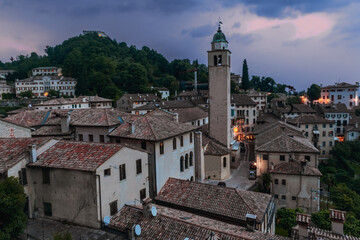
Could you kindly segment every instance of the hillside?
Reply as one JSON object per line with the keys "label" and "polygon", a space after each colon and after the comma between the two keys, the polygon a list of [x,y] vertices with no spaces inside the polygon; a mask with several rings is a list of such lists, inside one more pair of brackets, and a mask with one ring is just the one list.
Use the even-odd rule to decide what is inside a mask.
{"label": "hillside", "polygon": [[180,81],[193,81],[193,73],[180,73],[196,67],[199,68],[198,75],[199,82],[207,82],[207,67],[203,64],[198,64],[196,60],[192,62],[188,59],[176,59],[170,62],[161,54],[145,46],[138,50],[134,45],[129,46],[123,42],[119,42],[93,34],[87,34],[73,37],[54,47],[48,45],[45,50],[46,55],[40,56],[36,53],[31,53],[29,57],[21,55],[9,62],[4,63],[0,62],[0,69],[12,69],[18,71],[12,75],[8,76],[8,81],[13,81],[17,78],[22,79],[30,76],[30,70],[35,67],[52,66],[57,66],[62,68],[63,75],[76,78],[78,82],[76,94],[89,95],[99,94],[99,96],[116,99],[124,92],[134,93],[139,92],[150,92],[150,86],[167,87],[173,93],[180,88]]}

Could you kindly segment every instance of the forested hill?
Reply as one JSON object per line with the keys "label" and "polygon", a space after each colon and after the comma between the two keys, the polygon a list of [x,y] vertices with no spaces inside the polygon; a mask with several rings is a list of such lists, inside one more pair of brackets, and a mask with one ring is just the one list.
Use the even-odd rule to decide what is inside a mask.
{"label": "forested hill", "polygon": [[101,96],[114,99],[120,96],[122,92],[136,93],[137,92],[150,92],[150,86],[163,87],[167,87],[173,92],[179,89],[179,85],[180,81],[193,81],[193,73],[181,73],[196,67],[199,69],[198,74],[198,78],[199,82],[207,82],[207,67],[203,64],[198,64],[196,60],[192,62],[188,59],[176,59],[170,62],[163,56],[159,53],[145,46],[138,50],[135,46],[129,46],[125,43],[107,38],[101,37],[94,33],[77,36],[64,41],[63,43],[54,47],[48,46],[45,48],[46,55],[40,56],[36,53],[32,53],[28,56],[19,55],[16,59],[11,58],[11,62],[2,63],[0,60],[0,69],[10,69],[18,71],[14,74],[9,76],[8,80],[13,80],[17,78],[22,79],[30,76],[31,69],[37,67],[54,66],[61,67],[63,75],[76,78],[78,81],[76,94],[91,95],[97,94]]}

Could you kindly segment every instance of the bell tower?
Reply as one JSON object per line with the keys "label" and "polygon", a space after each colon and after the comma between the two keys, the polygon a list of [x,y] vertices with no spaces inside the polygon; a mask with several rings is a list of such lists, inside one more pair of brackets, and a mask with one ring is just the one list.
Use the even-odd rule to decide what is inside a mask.
{"label": "bell tower", "polygon": [[230,138],[231,134],[230,121],[230,57],[231,53],[228,49],[228,42],[224,34],[221,30],[222,21],[219,21],[217,32],[215,34],[211,43],[211,51],[208,51],[208,60],[209,82],[209,97],[210,101],[209,122],[209,135],[230,148]]}

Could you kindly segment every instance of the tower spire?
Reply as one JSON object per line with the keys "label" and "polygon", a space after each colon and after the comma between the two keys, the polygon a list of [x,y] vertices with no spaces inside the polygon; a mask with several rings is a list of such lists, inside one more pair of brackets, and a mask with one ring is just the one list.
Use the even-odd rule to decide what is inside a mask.
{"label": "tower spire", "polygon": [[221,32],[221,24],[223,24],[220,17],[218,19],[218,32]]}

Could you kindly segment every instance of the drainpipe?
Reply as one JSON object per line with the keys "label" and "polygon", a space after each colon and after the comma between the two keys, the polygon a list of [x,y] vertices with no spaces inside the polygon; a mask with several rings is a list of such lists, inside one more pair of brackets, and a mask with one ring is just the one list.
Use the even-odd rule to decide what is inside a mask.
{"label": "drainpipe", "polygon": [[103,221],[102,212],[102,208],[101,193],[101,186],[100,175],[97,174],[96,176],[98,180],[99,186],[99,200],[100,204],[99,202],[100,206],[100,216],[101,228],[103,228]]}
{"label": "drainpipe", "polygon": [[[150,193],[150,197],[154,199],[157,194],[157,189],[156,172],[156,143],[154,142],[149,142],[153,147],[153,162],[150,162],[149,165],[149,186],[150,188],[150,183],[151,181],[152,189],[152,193]],[[150,177],[151,175],[152,179]]]}

